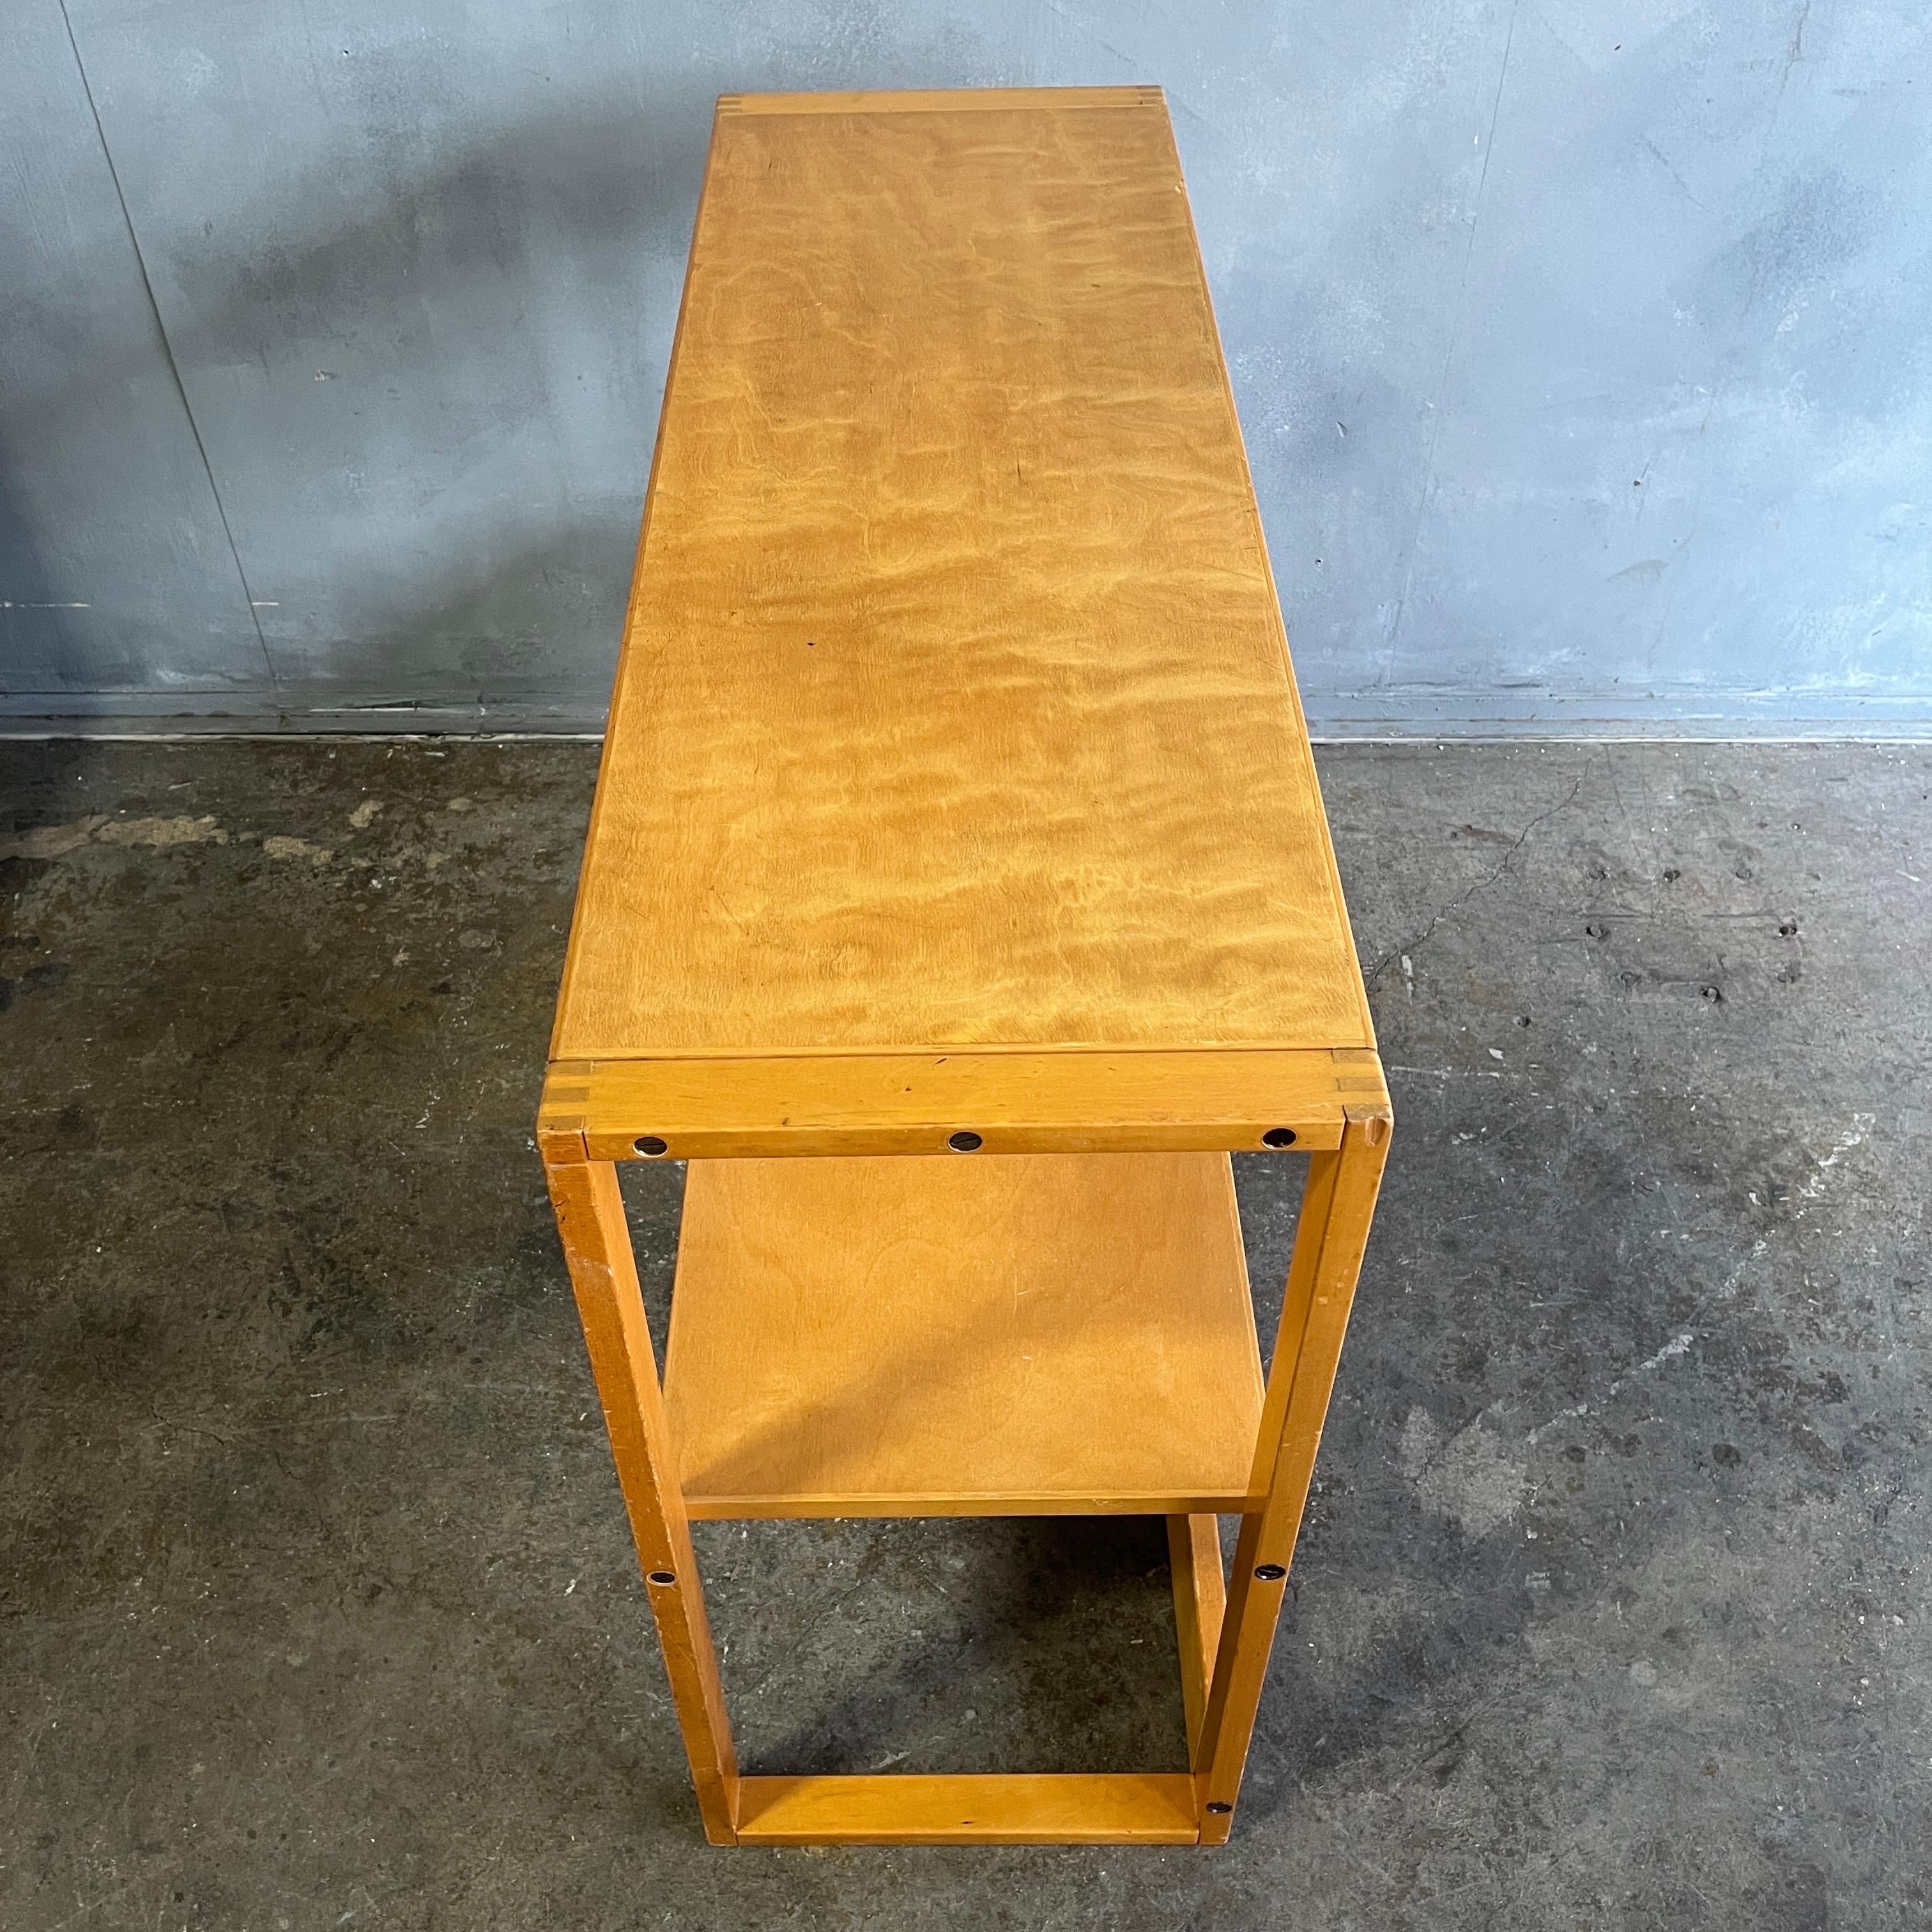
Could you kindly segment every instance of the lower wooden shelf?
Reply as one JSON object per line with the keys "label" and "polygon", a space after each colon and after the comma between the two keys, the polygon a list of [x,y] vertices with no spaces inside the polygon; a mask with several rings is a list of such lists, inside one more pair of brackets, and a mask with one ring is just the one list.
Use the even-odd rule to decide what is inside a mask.
{"label": "lower wooden shelf", "polygon": [[1245,1510],[1263,1394],[1258,1353],[1228,1156],[1136,1154],[710,1161],[690,1163],[663,1388],[689,1514],[700,1518],[1048,1514],[1199,1514]]}
{"label": "lower wooden shelf", "polygon": [[736,1837],[742,1844],[1195,1844],[1199,1832],[1193,1779],[1185,1774],[1028,1775],[748,1777],[741,1781]]}

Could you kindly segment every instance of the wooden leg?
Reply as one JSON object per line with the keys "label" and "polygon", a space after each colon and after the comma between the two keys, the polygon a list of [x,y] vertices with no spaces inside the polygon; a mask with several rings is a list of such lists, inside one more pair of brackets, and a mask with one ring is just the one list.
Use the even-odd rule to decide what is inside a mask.
{"label": "wooden leg", "polygon": [[650,1594],[706,1836],[713,1844],[735,1844],[740,1780],[684,1505],[676,1456],[668,1433],[656,1368],[614,1164],[582,1160],[558,1159],[558,1148],[544,1146],[547,1176],[625,1501]]}
{"label": "wooden leg", "polygon": [[1216,1517],[1211,1514],[1177,1514],[1167,1516],[1171,1568],[1190,1765],[1199,1769],[1196,1757],[1221,1630],[1226,1598],[1225,1580]]}
{"label": "wooden leg", "polygon": [[1266,1396],[1250,1487],[1250,1509],[1243,1517],[1210,1689],[1194,1760],[1203,1844],[1226,1841],[1306,1496],[1390,1138],[1392,1120],[1385,1106],[1348,1114],[1340,1149],[1312,1156]]}

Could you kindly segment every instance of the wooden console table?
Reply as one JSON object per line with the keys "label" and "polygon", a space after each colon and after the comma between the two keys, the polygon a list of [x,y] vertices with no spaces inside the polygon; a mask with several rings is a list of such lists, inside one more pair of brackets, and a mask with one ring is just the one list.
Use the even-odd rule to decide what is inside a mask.
{"label": "wooden console table", "polygon": [[[1227,1837],[1392,1121],[1162,95],[1136,88],[726,97],[716,116],[539,1120],[542,1151],[708,1835],[716,1843],[1221,1842]],[[688,1526],[692,1518],[1157,1513],[1168,1521],[1191,1771],[1064,1776],[743,1776],[737,1769]],[[1271,1373],[1264,1385],[1228,1156],[1268,1148],[1307,1156],[1306,1187]],[[614,1162],[690,1162],[662,1386],[640,1301]],[[1216,1514],[1240,1518],[1232,1576],[1224,1582]]]}

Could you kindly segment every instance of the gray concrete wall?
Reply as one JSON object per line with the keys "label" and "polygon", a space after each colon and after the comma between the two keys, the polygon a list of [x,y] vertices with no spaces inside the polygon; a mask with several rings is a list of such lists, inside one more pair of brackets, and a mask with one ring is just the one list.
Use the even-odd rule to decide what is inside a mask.
{"label": "gray concrete wall", "polygon": [[1312,723],[1328,733],[1932,731],[1932,23],[1916,0],[1306,0],[1299,6],[799,0],[761,8],[658,0],[7,0],[0,270],[0,706],[7,714],[424,728],[595,726],[607,690],[712,97],[736,89],[1158,82],[1168,91]]}

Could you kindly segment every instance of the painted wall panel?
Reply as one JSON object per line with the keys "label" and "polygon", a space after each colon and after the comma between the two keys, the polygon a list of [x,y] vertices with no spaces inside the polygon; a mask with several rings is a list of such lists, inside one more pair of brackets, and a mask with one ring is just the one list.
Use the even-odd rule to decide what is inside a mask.
{"label": "painted wall panel", "polygon": [[58,5],[10,6],[0,68],[0,687],[26,710],[65,704],[74,694],[156,693],[192,710],[234,696],[252,708],[270,686],[265,657],[189,417],[177,388]]}
{"label": "painted wall panel", "polygon": [[[595,722],[607,691],[713,96],[740,88],[1158,82],[1168,89],[1312,722],[1330,731],[1932,730],[1932,356],[1923,322],[1932,287],[1932,20],[1898,4],[1732,0],[1322,0],[1271,5],[799,0],[763,8],[600,0],[69,0],[77,44],[266,644],[231,661],[265,711],[334,722]],[[72,538],[180,520],[159,484],[85,454],[92,398],[164,380],[165,358],[98,342],[64,244],[36,263],[40,374],[61,366],[52,406],[6,408],[13,472],[61,498]],[[138,574],[158,608],[190,614],[172,636],[152,609],[99,624],[101,671],[70,654],[63,678],[157,712],[210,682],[203,604],[238,614],[232,556],[180,542]]]}

